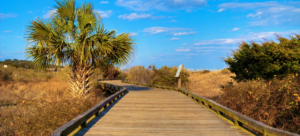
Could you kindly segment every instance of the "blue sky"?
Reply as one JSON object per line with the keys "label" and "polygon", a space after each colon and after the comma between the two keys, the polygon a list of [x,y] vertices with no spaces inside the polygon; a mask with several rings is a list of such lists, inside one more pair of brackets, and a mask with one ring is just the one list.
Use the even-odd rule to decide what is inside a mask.
{"label": "blue sky", "polygon": [[[237,49],[239,42],[244,41],[248,42],[253,41],[259,42],[264,41],[263,38],[270,40],[276,40],[275,33],[286,38],[295,34],[300,34],[300,1],[292,1],[286,0],[282,1],[226,0],[108,0],[104,1],[98,0],[84,0],[93,4],[95,11],[102,16],[104,24],[108,30],[117,29],[118,33],[130,32],[132,37],[135,41],[135,53],[131,62],[122,68],[127,68],[137,65],[149,66],[151,64],[155,64],[158,68],[164,65],[173,66],[177,66],[183,63],[185,68],[200,69],[222,69],[227,66],[221,59],[231,54],[231,50]],[[28,42],[24,38],[25,28],[31,21],[38,17],[48,19],[54,11],[55,0],[11,0],[9,1],[1,1],[0,8],[0,60],[11,59],[26,59],[25,49]],[[76,0],[78,5],[83,1]]]}

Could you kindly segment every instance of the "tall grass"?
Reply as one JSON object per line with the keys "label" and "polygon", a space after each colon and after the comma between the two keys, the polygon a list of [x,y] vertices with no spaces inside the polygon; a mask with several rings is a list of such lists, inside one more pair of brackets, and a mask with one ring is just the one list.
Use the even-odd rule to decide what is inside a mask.
{"label": "tall grass", "polygon": [[230,82],[234,80],[230,77],[234,77],[236,75],[232,73],[227,69],[222,69],[224,70],[212,71],[205,70],[201,71],[190,71],[189,74],[189,81],[187,84],[188,88],[187,89],[192,92],[203,97],[215,100],[216,99],[223,93],[220,86],[227,84],[227,82]]}
{"label": "tall grass", "polygon": [[42,71],[37,72],[32,69],[17,68],[8,66],[10,67],[6,69],[0,67],[0,135],[50,135],[52,131],[94,106],[97,103],[104,99],[104,93],[100,85],[96,82],[94,83],[92,93],[87,99],[79,98],[75,99],[69,94],[68,79],[68,68],[59,69],[57,73]]}

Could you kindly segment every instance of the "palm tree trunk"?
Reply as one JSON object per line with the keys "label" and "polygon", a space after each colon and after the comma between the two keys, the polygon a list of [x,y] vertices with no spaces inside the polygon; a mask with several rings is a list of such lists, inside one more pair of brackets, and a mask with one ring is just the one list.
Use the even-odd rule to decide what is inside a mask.
{"label": "palm tree trunk", "polygon": [[74,98],[75,97],[82,97],[86,96],[89,92],[90,88],[91,89],[89,80],[90,76],[94,73],[89,72],[91,71],[91,67],[90,65],[86,66],[75,65],[71,66],[71,71],[70,75],[71,79],[70,87],[70,91]]}

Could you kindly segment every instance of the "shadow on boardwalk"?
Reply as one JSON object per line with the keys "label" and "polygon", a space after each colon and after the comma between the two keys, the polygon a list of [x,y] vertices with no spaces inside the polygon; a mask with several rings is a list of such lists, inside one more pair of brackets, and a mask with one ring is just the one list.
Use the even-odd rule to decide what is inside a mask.
{"label": "shadow on boardwalk", "polygon": [[152,88],[146,87],[137,86],[133,85],[126,85],[122,87],[126,87],[128,91],[147,91],[152,90]]}
{"label": "shadow on boardwalk", "polygon": [[93,119],[87,124],[85,128],[83,128],[78,132],[74,135],[76,136],[81,136],[85,135],[85,134],[88,130],[92,128],[92,126],[93,126],[103,117],[111,110],[113,106],[117,104],[120,100],[128,94],[127,92],[126,94],[122,96],[113,103],[106,108],[105,110],[101,111],[101,112],[97,117]]}

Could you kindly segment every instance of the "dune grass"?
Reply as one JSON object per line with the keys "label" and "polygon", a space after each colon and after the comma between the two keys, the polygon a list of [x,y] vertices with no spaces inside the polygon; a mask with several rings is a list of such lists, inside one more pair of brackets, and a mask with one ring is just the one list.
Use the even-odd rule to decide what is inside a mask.
{"label": "dune grass", "polygon": [[93,85],[94,87],[91,92],[92,94],[87,98],[73,98],[68,92],[68,68],[59,69],[58,72],[50,72],[42,71],[38,72],[32,69],[10,67],[6,69],[0,67],[0,135],[50,135],[52,131],[89,109],[105,98],[104,93],[101,88],[101,85],[96,82]]}
{"label": "dune grass", "polygon": [[189,81],[187,85],[187,89],[192,92],[198,95],[202,96],[206,98],[213,99],[218,99],[219,96],[223,93],[221,89],[223,89],[220,87],[224,85],[228,82],[234,82],[231,76],[235,76],[235,74],[231,73],[229,70],[225,69],[221,70],[211,71],[206,70],[202,71],[190,71],[189,74],[190,75],[188,79]]}

